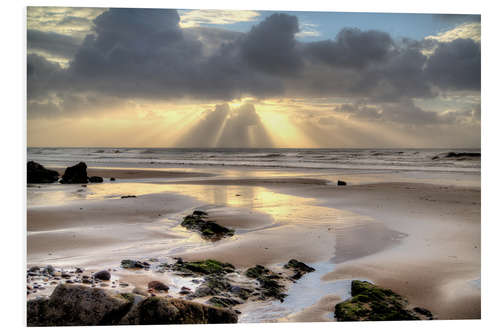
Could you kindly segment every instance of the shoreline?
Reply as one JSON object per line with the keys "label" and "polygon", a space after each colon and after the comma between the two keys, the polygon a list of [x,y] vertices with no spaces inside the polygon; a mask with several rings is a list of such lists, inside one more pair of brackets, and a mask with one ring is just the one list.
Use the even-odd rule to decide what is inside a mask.
{"label": "shoreline", "polygon": [[[330,185],[323,180],[297,177],[237,179],[197,179],[176,180],[175,177],[205,177],[202,173],[175,173],[160,171],[150,173],[146,170],[126,170],[123,179],[169,178],[169,183],[157,184],[158,189],[133,199],[100,198],[46,207],[28,207],[28,232],[39,238],[38,245],[52,241],[59,244],[62,252],[69,246],[62,241],[70,235],[60,231],[60,241],[54,236],[55,225],[39,223],[59,217],[59,226],[68,226],[66,221],[73,221],[75,229],[80,224],[112,227],[114,221],[121,227],[129,218],[130,230],[125,227],[123,237],[133,234],[148,238],[151,244],[144,248],[153,255],[166,252],[153,244],[167,238],[170,244],[178,244],[178,249],[165,255],[180,255],[189,260],[207,259],[211,258],[235,263],[240,267],[248,267],[256,263],[269,264],[282,262],[292,254],[300,253],[299,260],[309,263],[319,262],[332,259],[333,271],[323,274],[322,279],[326,283],[361,277],[365,278],[408,297],[410,302],[427,307],[440,319],[467,318],[480,318],[480,289],[464,289],[468,281],[480,277],[480,188],[474,187],[434,185],[423,183],[375,183],[340,187]],[[175,226],[183,212],[196,207],[207,208],[221,225],[237,228],[236,240],[223,242],[212,246],[201,246],[198,238]],[[334,301],[336,295],[326,294],[312,305],[282,320],[317,321],[325,317],[326,300]],[[122,182],[107,182],[103,184],[88,185],[88,188],[104,188],[103,193]],[[89,175],[99,175],[92,171],[112,173],[120,180],[115,169],[89,169]],[[331,221],[339,218],[345,222],[330,233]],[[76,253],[96,246],[89,241],[80,246]],[[470,242],[478,247],[471,250],[460,246],[460,242]],[[259,200],[272,198],[272,206],[259,204]],[[28,234],[28,265],[33,257]],[[325,244],[333,242],[333,246],[322,246],[321,236],[325,238]],[[123,184],[128,189],[143,183]],[[175,207],[174,211],[163,208],[158,211],[158,206]],[[283,211],[293,201],[296,208]],[[38,258],[37,263],[49,258],[45,255]],[[95,234],[89,233],[86,238],[95,240]],[[452,269],[458,259],[461,263],[457,269]],[[144,231],[138,232],[137,225],[144,227]],[[109,245],[113,245],[113,240],[103,240]],[[451,235],[457,236],[460,241],[450,239]],[[44,252],[43,246],[34,252]],[[79,207],[86,211],[82,216]],[[310,224],[311,216],[316,225]],[[84,237],[77,232],[77,238]]]}

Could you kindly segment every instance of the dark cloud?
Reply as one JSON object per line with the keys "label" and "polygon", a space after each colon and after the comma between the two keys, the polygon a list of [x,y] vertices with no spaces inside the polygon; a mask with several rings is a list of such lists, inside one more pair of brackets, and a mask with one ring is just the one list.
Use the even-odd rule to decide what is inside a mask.
{"label": "dark cloud", "polygon": [[426,74],[430,81],[443,89],[472,90],[480,90],[481,84],[481,52],[479,44],[470,39],[457,39],[447,43],[440,43],[428,61],[426,68]]}
{"label": "dark cloud", "polygon": [[[333,97],[352,98],[365,105],[381,105],[380,109],[374,110],[366,106],[353,113],[360,117],[389,120],[398,122],[433,123],[435,113],[423,111],[412,103],[412,99],[436,96],[435,85],[442,90],[478,90],[480,86],[480,46],[471,40],[458,40],[448,43],[433,41],[393,40],[386,32],[343,29],[334,40],[305,43],[298,43],[294,36],[299,31],[297,17],[284,14],[275,14],[256,25],[246,34],[211,28],[180,29],[178,11],[166,9],[109,9],[93,21],[93,30],[78,47],[67,70],[35,54],[28,56],[28,88],[29,112],[33,112],[36,105],[42,115],[53,104],[63,113],[77,113],[115,101],[137,98],[160,100],[169,100],[186,97],[196,100],[224,101],[250,96],[261,98],[281,96],[306,97]],[[230,127],[221,130],[224,137],[233,137],[231,128],[253,128],[251,134],[263,128],[254,109],[247,107],[224,117],[224,108],[208,113],[205,120],[214,129],[222,118]],[[32,46],[43,44],[50,48],[50,44],[62,40],[56,52],[70,54],[71,42],[53,34],[46,35],[31,31],[28,36]],[[420,52],[435,46],[435,53],[428,58]],[[268,143],[262,130],[257,136],[264,147]],[[84,106],[75,107],[75,102]],[[200,126],[199,132],[206,131]]]}
{"label": "dark cloud", "polygon": [[415,105],[411,99],[403,99],[396,102],[387,102],[374,105],[369,105],[362,103],[343,104],[335,108],[335,111],[348,114],[348,115],[359,119],[372,120],[382,120],[396,123],[421,125],[436,124],[442,121],[440,120],[436,112],[430,111],[426,111]]}
{"label": "dark cloud", "polygon": [[27,93],[28,101],[39,98],[46,98],[48,92],[59,87],[58,83],[61,77],[62,69],[60,65],[56,63],[48,61],[42,56],[35,54],[27,54]]}
{"label": "dark cloud", "polygon": [[299,32],[299,26],[297,17],[284,14],[273,14],[258,25],[254,26],[248,34],[243,39],[241,45],[241,52],[245,61],[252,67],[267,73],[282,75],[288,75],[296,73],[302,69],[302,58],[297,46],[297,42],[294,35]]}
{"label": "dark cloud", "polygon": [[335,41],[329,40],[309,43],[305,45],[306,52],[313,61],[319,61],[332,66],[340,66],[354,68],[362,68],[373,62],[379,62],[387,60],[390,50],[394,43],[388,33],[373,30],[367,31],[362,31],[356,28],[345,28],[338,33]]}
{"label": "dark cloud", "polygon": [[27,32],[27,46],[28,52],[33,51],[41,51],[45,53],[70,59],[74,56],[80,44],[79,40],[71,36],[50,32],[45,32],[38,30],[33,30],[29,29]]}

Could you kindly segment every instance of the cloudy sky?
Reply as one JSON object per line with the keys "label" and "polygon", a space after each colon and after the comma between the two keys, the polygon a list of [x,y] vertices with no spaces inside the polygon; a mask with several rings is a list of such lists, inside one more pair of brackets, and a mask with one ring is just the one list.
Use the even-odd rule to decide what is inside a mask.
{"label": "cloudy sky", "polygon": [[28,7],[27,14],[27,146],[235,147],[479,147],[481,119],[481,33],[480,16],[474,15],[396,14],[146,9]]}

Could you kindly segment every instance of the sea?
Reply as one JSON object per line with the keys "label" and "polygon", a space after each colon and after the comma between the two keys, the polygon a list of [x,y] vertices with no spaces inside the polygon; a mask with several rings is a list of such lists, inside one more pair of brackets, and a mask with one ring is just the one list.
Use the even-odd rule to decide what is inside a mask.
{"label": "sea", "polygon": [[[67,166],[83,161],[90,167],[152,168],[158,169],[181,168],[207,168],[211,167],[252,168],[282,168],[310,170],[388,171],[454,172],[480,174],[481,166],[480,149],[340,149],[246,148],[126,148],[100,147],[58,148],[50,147],[27,147],[27,161],[33,160],[46,166]],[[471,155],[450,156],[450,153],[466,153]]]}

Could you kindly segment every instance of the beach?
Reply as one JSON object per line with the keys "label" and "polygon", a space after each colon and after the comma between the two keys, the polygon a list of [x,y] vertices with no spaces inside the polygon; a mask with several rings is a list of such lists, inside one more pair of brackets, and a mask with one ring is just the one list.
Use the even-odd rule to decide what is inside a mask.
{"label": "beach", "polygon": [[[162,163],[157,159],[142,159],[134,165],[129,156],[99,162],[91,156],[75,155],[59,159],[29,151],[30,158],[62,173],[78,159],[89,164],[88,175],[104,177],[104,183],[74,184],[34,184],[27,187],[27,267],[48,265],[70,271],[78,267],[88,274],[109,269],[112,277],[104,288],[130,291],[137,287],[146,289],[149,281],[158,280],[170,286],[169,295],[182,298],[181,287],[197,288],[192,279],[154,268],[147,270],[131,270],[120,267],[120,261],[127,259],[155,262],[169,262],[178,258],[188,261],[212,259],[233,265],[238,273],[259,264],[279,273],[290,259],[296,259],[316,269],[297,280],[286,284],[288,296],[281,302],[274,300],[248,301],[232,307],[240,312],[238,322],[335,321],[333,310],[336,304],[350,297],[350,282],[355,279],[366,280],[405,296],[411,305],[429,309],[437,319],[481,319],[481,208],[480,161],[449,160],[437,161],[431,158],[443,152],[430,151],[418,161],[401,159],[401,154],[414,159],[415,151],[361,151],[375,162],[348,166],[345,160],[339,166],[316,160],[302,164],[310,167],[298,167],[301,151],[285,161],[274,152],[244,152],[249,156],[267,156],[254,163],[239,163],[246,158],[231,157],[198,165],[199,159],[182,157],[182,162]],[[184,217],[196,210],[206,212],[209,219],[234,231],[234,235],[215,241],[209,241],[180,225]],[[28,299],[50,294],[59,281],[29,294]],[[328,156],[329,152],[312,152],[317,156]],[[347,186],[337,186],[337,180],[347,181]],[[349,161],[363,160],[357,155]],[[205,154],[228,154],[215,151]],[[347,154],[341,151],[336,158]]]}

